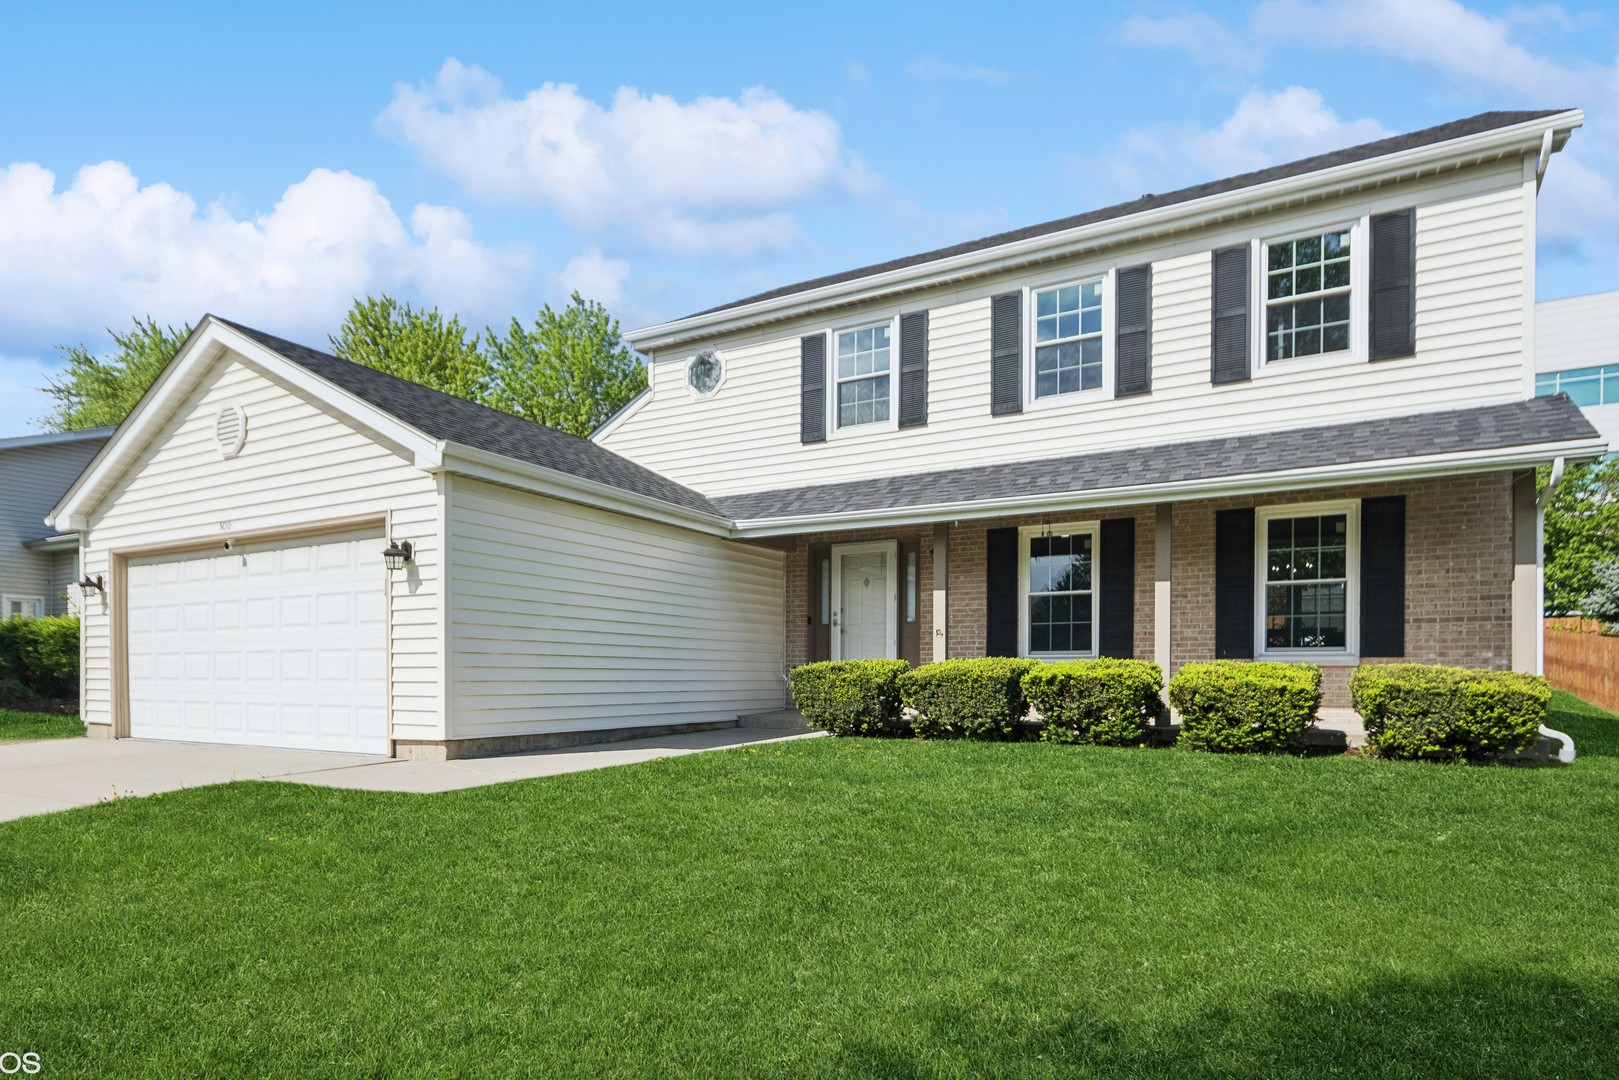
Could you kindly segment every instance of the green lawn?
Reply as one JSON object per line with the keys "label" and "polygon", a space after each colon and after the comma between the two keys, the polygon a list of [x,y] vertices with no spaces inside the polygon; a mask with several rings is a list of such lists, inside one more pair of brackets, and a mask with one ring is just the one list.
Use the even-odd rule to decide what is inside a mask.
{"label": "green lawn", "polygon": [[0,825],[0,1050],[40,1052],[46,1075],[378,1075],[1356,1077],[1619,1076],[1619,721],[1560,696],[1552,723],[1579,740],[1581,760],[1566,769],[1398,764],[1359,758],[1232,758],[1168,751],[854,740],[800,741],[439,796],[369,794],[256,782],[191,790]]}
{"label": "green lawn", "polygon": [[0,707],[0,741],[13,740],[58,738],[82,736],[86,733],[84,724],[77,716],[45,713],[4,707]]}

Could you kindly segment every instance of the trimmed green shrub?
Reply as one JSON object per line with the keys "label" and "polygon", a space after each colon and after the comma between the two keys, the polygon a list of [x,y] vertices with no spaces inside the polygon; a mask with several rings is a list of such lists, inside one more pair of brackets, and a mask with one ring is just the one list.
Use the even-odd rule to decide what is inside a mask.
{"label": "trimmed green shrub", "polygon": [[809,723],[836,736],[889,734],[898,728],[900,701],[898,679],[910,668],[905,660],[878,660],[828,661],[800,665],[788,674],[793,701]]}
{"label": "trimmed green shrub", "polygon": [[1100,659],[1064,661],[1037,665],[1023,675],[1022,685],[1026,698],[1045,720],[1038,735],[1042,741],[1122,746],[1140,744],[1146,736],[1146,728],[1161,711],[1162,668],[1152,662],[1138,660]]}
{"label": "trimmed green shrub", "polygon": [[80,622],[76,616],[51,616],[32,618],[15,616],[0,620],[0,680],[14,680],[38,696],[56,697],[74,694],[78,691]]}
{"label": "trimmed green shrub", "polygon": [[914,734],[924,738],[951,737],[1005,738],[1014,734],[1028,710],[1022,687],[1023,676],[1040,662],[1021,658],[982,657],[949,660],[928,664],[908,671],[898,680],[903,704],[916,713],[908,719]]}
{"label": "trimmed green shrub", "polygon": [[1169,702],[1181,715],[1181,730],[1176,744],[1184,748],[1222,752],[1279,752],[1291,747],[1314,720],[1321,698],[1321,669],[1314,665],[1277,662],[1225,661],[1186,664],[1171,679],[1168,690]]}
{"label": "trimmed green shrub", "polygon": [[1367,728],[1367,749],[1381,757],[1445,761],[1483,758],[1527,749],[1534,743],[1548,708],[1552,690],[1543,678],[1516,672],[1475,670],[1423,664],[1366,665],[1357,668],[1350,680],[1351,699]]}

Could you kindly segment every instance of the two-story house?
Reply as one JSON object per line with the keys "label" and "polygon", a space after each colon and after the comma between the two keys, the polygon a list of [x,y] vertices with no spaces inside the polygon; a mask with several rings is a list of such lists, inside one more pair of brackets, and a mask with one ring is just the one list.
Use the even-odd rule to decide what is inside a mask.
{"label": "two-story house", "polygon": [[77,431],[0,439],[0,617],[65,614],[70,608],[68,591],[78,575],[78,537],[59,534],[45,525],[43,518],[112,433],[110,427]]}
{"label": "two-story house", "polygon": [[1488,114],[1318,157],[774,290],[629,335],[649,360],[650,388],[585,442],[209,316],[51,518],[80,537],[96,589],[85,598],[85,711],[92,732],[446,757],[717,723],[783,704],[787,668],[816,658],[1119,655],[1177,665],[1216,657],[1304,659],[1326,667],[1328,704],[1343,704],[1354,664],[1400,658],[1533,671],[1539,666],[1540,525],[1534,471],[1600,456],[1606,444],[1566,396],[1535,397],[1535,199],[1548,164],[1583,118],[1574,110]]}

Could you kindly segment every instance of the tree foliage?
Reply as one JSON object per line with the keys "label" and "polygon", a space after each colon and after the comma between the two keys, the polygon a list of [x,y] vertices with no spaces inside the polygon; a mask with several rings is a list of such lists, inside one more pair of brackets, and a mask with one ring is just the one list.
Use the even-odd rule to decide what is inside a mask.
{"label": "tree foliage", "polygon": [[355,300],[338,334],[328,337],[335,355],[464,399],[487,403],[491,386],[489,360],[480,349],[480,338],[476,333],[471,336],[455,315],[447,319],[435,308],[418,309],[387,296],[368,297]]}
{"label": "tree foliage", "polygon": [[[1586,600],[1600,587],[1596,567],[1602,563],[1619,560],[1619,457],[1611,457],[1595,463],[1570,467],[1560,488],[1545,509],[1545,552],[1546,612],[1550,615],[1585,614]],[[1540,470],[1540,490],[1544,490],[1550,470]]]}
{"label": "tree foliage", "polygon": [[132,328],[122,333],[110,330],[114,348],[104,356],[97,356],[82,344],[60,348],[68,366],[59,380],[52,380],[45,392],[55,399],[55,409],[42,423],[49,430],[66,431],[115,426],[122,422],[172,359],[191,332],[192,326],[164,327],[148,316],[145,320],[134,319]]}
{"label": "tree foliage", "polygon": [[530,328],[513,319],[504,337],[487,328],[485,338],[494,380],[492,406],[584,438],[647,386],[646,369],[623,343],[618,323],[600,303],[585,300],[576,291],[561,312],[544,305]]}

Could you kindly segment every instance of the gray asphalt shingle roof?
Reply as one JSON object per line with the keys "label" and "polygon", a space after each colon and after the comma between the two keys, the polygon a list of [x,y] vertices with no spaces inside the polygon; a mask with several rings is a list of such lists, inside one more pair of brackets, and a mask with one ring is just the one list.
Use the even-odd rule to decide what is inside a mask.
{"label": "gray asphalt shingle roof", "polygon": [[1130,201],[933,250],[786,285],[685,316],[692,318],[998,246],[1309,173],[1557,115],[1570,109],[1486,112],[1452,122],[1161,194],[1148,194]]}
{"label": "gray asphalt shingle roof", "polygon": [[244,334],[270,350],[432,438],[439,439],[543,467],[687,509],[718,515],[706,497],[589,441],[507,413],[501,412],[215,316],[220,322]]}
{"label": "gray asphalt shingle roof", "polygon": [[735,522],[890,510],[1191,482],[1338,465],[1381,462],[1405,458],[1597,438],[1596,430],[1565,394],[1505,404],[1136,448],[1127,448],[1030,461],[1000,463],[824,485],[778,489],[714,498],[717,509]]}

